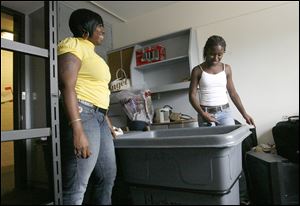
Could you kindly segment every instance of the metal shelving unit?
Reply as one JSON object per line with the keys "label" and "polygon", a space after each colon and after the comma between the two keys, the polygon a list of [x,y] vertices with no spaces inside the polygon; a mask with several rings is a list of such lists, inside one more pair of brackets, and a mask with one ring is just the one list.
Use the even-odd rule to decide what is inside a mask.
{"label": "metal shelving unit", "polygon": [[45,82],[49,98],[47,100],[47,127],[45,128],[18,130],[6,131],[1,131],[1,142],[21,140],[43,137],[51,138],[52,142],[52,150],[53,178],[54,200],[53,204],[58,205],[62,205],[62,191],[60,146],[59,123],[59,100],[57,66],[57,1],[45,1],[45,38],[48,50],[46,49],[4,39],[1,38],[1,49],[12,51],[34,56],[45,58],[48,70],[47,71],[47,81]]}

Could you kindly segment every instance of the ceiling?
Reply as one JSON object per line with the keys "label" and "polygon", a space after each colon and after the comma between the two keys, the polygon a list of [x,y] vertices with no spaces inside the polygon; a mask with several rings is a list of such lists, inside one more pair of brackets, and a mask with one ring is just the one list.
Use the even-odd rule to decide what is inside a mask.
{"label": "ceiling", "polygon": [[[128,21],[132,19],[145,14],[162,8],[178,2],[179,1],[90,1],[88,2],[102,9],[103,9],[115,17],[124,22]],[[1,5],[7,7],[25,14],[28,14],[43,6],[43,1],[1,1]]]}
{"label": "ceiling", "polygon": [[36,10],[40,8],[44,5],[43,2],[44,1],[1,1],[1,6],[4,6],[17,11],[25,14],[29,14]]}
{"label": "ceiling", "polygon": [[175,3],[179,1],[91,1],[91,3],[96,3],[94,4],[98,5],[116,15],[125,21],[132,19],[150,12],[157,10]]}

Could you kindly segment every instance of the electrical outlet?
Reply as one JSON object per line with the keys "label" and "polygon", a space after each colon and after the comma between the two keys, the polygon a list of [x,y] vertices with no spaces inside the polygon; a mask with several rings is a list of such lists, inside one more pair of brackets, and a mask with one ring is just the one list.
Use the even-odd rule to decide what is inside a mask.
{"label": "electrical outlet", "polygon": [[36,100],[37,98],[37,94],[38,93],[34,92],[32,94],[32,100]]}
{"label": "electrical outlet", "polygon": [[151,94],[151,99],[154,100],[159,100],[160,98],[160,94],[158,93],[154,93],[156,94]]}
{"label": "electrical outlet", "polygon": [[26,92],[24,90],[21,94],[21,98],[22,100],[26,100]]}

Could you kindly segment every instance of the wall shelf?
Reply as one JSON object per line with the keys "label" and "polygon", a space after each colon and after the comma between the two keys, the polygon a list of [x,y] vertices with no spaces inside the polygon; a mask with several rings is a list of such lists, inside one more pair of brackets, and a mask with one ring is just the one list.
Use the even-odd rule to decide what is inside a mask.
{"label": "wall shelf", "polygon": [[184,56],[180,56],[164,60],[157,62],[146,64],[135,67],[135,69],[142,70],[140,71],[147,69],[154,69],[158,68],[158,69],[165,65],[169,64],[170,63],[174,63],[182,61],[188,60],[188,55],[182,55]]}
{"label": "wall shelf", "polygon": [[185,81],[187,82],[182,82],[170,84],[164,85],[163,86],[150,88],[152,94],[153,93],[165,92],[172,91],[186,89],[188,89],[190,84],[190,81]]}

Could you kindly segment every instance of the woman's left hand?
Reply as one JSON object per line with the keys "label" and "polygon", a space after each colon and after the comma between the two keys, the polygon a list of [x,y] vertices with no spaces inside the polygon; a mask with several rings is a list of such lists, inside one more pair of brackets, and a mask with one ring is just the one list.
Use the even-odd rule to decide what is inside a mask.
{"label": "woman's left hand", "polygon": [[113,139],[116,139],[116,135],[117,136],[111,122],[108,116],[106,115],[105,117],[107,122],[112,135]]}
{"label": "woman's left hand", "polygon": [[116,135],[117,136],[114,129],[111,127],[110,128],[110,129],[113,139],[116,139]]}
{"label": "woman's left hand", "polygon": [[252,117],[250,115],[246,114],[244,117],[244,119],[245,119],[247,124],[254,125],[252,126],[256,127],[254,123],[254,121]]}

